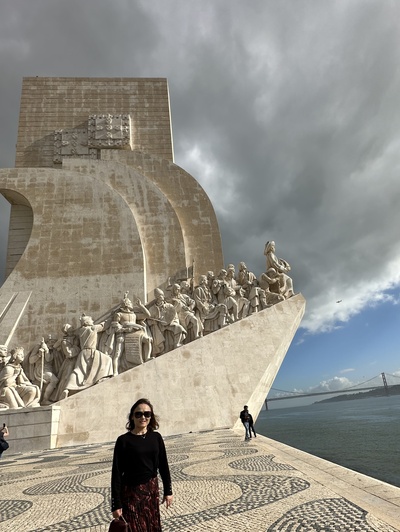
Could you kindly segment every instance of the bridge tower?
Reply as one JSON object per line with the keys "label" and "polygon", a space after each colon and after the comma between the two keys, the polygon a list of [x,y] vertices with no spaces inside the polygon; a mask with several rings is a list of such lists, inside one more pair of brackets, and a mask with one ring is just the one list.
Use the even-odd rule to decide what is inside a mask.
{"label": "bridge tower", "polygon": [[388,394],[389,393],[388,386],[385,374],[386,373],[382,372],[381,375],[383,381],[383,385],[385,389],[386,394]]}

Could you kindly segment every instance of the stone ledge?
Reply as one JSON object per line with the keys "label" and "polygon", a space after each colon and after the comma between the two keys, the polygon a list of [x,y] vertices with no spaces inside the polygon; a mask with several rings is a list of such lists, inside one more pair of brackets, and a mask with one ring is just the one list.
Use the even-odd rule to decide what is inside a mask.
{"label": "stone ledge", "polygon": [[363,508],[374,515],[395,527],[400,525],[400,488],[391,485],[368,476],[354,471],[289,446],[280,442],[261,436],[257,443],[262,443],[274,452],[277,458],[281,458],[290,463],[297,469],[316,481],[328,487],[333,491]]}

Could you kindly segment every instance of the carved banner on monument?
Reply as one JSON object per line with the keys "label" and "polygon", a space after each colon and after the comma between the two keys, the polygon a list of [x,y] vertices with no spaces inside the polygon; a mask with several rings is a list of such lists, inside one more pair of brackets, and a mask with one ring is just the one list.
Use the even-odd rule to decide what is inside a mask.
{"label": "carved banner on monument", "polygon": [[139,365],[143,363],[141,349],[141,332],[135,332],[133,333],[129,333],[125,334],[125,355],[126,359],[130,364]]}

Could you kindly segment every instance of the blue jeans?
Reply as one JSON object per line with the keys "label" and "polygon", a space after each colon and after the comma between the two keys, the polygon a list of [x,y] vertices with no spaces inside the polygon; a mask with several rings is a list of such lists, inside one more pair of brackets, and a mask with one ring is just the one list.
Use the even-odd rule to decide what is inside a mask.
{"label": "blue jeans", "polygon": [[250,434],[249,423],[250,422],[246,421],[244,422],[243,423],[243,424],[245,428],[245,440],[250,439]]}

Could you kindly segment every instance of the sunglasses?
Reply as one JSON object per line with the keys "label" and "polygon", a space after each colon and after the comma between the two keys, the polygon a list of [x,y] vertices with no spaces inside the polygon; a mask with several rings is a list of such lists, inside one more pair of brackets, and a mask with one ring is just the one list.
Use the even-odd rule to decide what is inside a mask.
{"label": "sunglasses", "polygon": [[151,411],[147,411],[141,412],[139,411],[134,413],[134,417],[137,419],[139,419],[144,416],[147,419],[151,418],[152,413]]}

